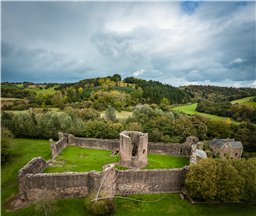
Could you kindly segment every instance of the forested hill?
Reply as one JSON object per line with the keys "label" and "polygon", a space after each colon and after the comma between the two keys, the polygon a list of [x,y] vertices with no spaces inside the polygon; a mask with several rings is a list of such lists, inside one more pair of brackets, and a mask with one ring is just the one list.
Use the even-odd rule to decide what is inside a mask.
{"label": "forested hill", "polygon": [[254,88],[242,88],[224,87],[205,85],[191,85],[187,86],[183,86],[182,89],[193,98],[194,98],[194,102],[200,102],[201,99],[206,99],[214,101],[231,101],[242,98],[256,95],[256,89]]}
{"label": "forested hill", "polygon": [[142,93],[143,98],[150,98],[150,102],[153,103],[159,104],[160,102],[163,98],[167,98],[171,103],[172,104],[178,103],[178,104],[191,102],[190,101],[190,97],[187,93],[180,89],[167,84],[163,84],[157,81],[151,81],[153,80],[147,81],[145,80],[132,77],[128,77],[124,79],[125,84],[126,83],[135,83],[136,88],[137,87],[141,87],[143,91],[143,95]]}
{"label": "forested hill", "polygon": [[[113,75],[115,76],[111,76],[100,78],[94,78],[81,80],[76,83],[66,83],[59,86],[56,90],[66,89],[67,87],[71,87],[75,89],[83,88],[83,93],[85,97],[89,98],[92,91],[96,92],[103,88],[106,91],[116,90],[130,94],[132,93],[132,96],[136,98],[142,98],[138,102],[143,102],[151,103],[160,104],[163,98],[167,98],[170,104],[183,104],[187,103],[191,101],[191,97],[183,90],[172,86],[167,84],[163,84],[157,81],[151,81],[153,80],[148,81],[132,77],[128,77],[121,81],[121,76],[117,74]],[[141,97],[138,93],[135,95],[134,91],[141,93]]]}

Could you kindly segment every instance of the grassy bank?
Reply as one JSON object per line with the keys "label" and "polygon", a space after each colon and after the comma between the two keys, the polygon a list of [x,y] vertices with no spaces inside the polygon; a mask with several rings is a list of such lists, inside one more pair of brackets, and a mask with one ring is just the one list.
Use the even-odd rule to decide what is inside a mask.
{"label": "grassy bank", "polygon": [[197,103],[195,104],[189,105],[177,107],[175,107],[171,110],[179,110],[187,114],[193,115],[192,114],[202,115],[215,120],[219,120],[223,119],[226,120],[230,119],[232,123],[237,124],[238,124],[240,123],[236,121],[231,118],[227,117],[223,117],[209,114],[203,113],[196,111]]}
{"label": "grassy bank", "polygon": [[249,101],[251,99],[256,98],[256,96],[252,96],[250,97],[246,97],[241,99],[235,100],[231,102],[232,104],[239,103],[237,104],[242,104]]}

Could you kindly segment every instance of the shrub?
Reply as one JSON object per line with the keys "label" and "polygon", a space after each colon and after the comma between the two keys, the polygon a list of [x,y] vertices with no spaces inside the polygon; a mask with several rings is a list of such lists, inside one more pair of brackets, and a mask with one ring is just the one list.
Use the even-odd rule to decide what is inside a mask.
{"label": "shrub", "polygon": [[[90,212],[96,215],[107,215],[114,212],[115,210],[115,204],[113,199],[111,198],[103,199],[95,201],[92,200],[95,200],[97,196],[97,192],[95,191],[93,191],[89,196],[85,203],[85,204]],[[106,192],[103,191],[99,194],[98,198],[108,197],[106,196],[108,196]]]}

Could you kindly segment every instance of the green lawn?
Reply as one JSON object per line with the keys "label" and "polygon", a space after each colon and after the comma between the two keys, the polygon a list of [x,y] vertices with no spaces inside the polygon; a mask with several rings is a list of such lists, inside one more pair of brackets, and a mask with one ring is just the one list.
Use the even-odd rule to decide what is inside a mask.
{"label": "green lawn", "polygon": [[[253,206],[241,204],[217,204],[213,205],[207,204],[192,204],[185,200],[180,200],[177,194],[167,194],[165,198],[159,202],[147,203],[137,202],[124,199],[115,198],[116,207],[116,211],[113,215],[119,216],[124,215],[130,216],[141,215],[155,215],[200,216],[224,216],[248,216],[255,215],[256,210],[256,206]],[[1,186],[1,204],[11,197],[18,194],[17,177],[18,170],[28,163],[32,158],[41,156],[46,160],[51,158],[50,144],[48,140],[22,139],[14,139],[11,146],[12,156],[9,163],[2,165]],[[52,216],[60,216],[58,215],[66,216],[91,215],[86,208],[84,204],[86,199],[66,199],[58,200],[57,206],[60,207],[59,211]],[[31,205],[23,209],[13,212],[7,212],[2,206],[1,211],[1,216],[26,216],[39,215],[35,210],[35,205]],[[153,194],[151,195],[131,195],[130,198],[151,201],[162,198],[165,194]],[[156,165],[158,156],[167,157],[167,156],[149,154],[148,159],[153,163],[151,156],[155,156],[154,162]],[[93,153],[87,153],[89,158],[94,158]],[[74,152],[76,155],[76,150],[79,147],[73,147]],[[163,165],[168,161],[164,159]],[[115,159],[119,157],[111,157]],[[95,167],[98,166],[95,162]]]}
{"label": "green lawn", "polygon": [[[17,175],[18,171],[23,167],[31,160],[35,157],[39,157],[40,156],[46,160],[52,159],[51,158],[50,142],[48,140],[26,139],[13,139],[11,145],[11,151],[12,155],[9,162],[6,164],[2,164],[1,169],[1,204],[2,204],[11,197],[18,194]],[[18,212],[7,212],[1,207],[1,215],[18,215]],[[26,215],[26,213],[23,214]]]}
{"label": "green lawn", "polygon": [[246,97],[241,99],[235,100],[230,103],[234,104],[237,103],[241,104],[247,102],[249,102],[250,99],[256,98],[256,96],[252,96],[250,97]]}
{"label": "green lawn", "polygon": [[183,106],[175,107],[171,110],[178,110],[182,111],[187,114],[191,114],[189,115],[195,114],[202,115],[215,120],[220,120],[222,119],[226,120],[230,119],[232,123],[237,124],[238,124],[240,123],[236,121],[231,118],[227,117],[223,117],[209,114],[203,113],[196,111],[197,103],[195,104]]}
{"label": "green lawn", "polygon": [[53,94],[53,93],[57,92],[53,89],[55,88],[59,86],[60,85],[56,85],[52,87],[51,88],[45,89],[45,87],[42,88],[42,91],[39,87],[37,88],[25,88],[25,90],[34,91],[37,93],[37,97],[41,92],[43,94],[48,93],[48,92]]}
{"label": "green lawn", "polygon": [[[105,164],[114,162],[118,162],[120,156],[108,156],[113,152],[111,151],[101,150],[91,149],[87,149],[75,146],[68,146],[60,153],[56,160],[59,161],[66,160],[65,165],[64,163],[62,167],[49,167],[44,170],[44,173],[57,173],[70,171],[71,172],[88,172],[92,170],[100,171],[104,170],[102,168]],[[88,156],[86,157],[79,157],[81,156]],[[77,166],[74,169],[73,166]],[[61,165],[63,164],[58,163]]]}
{"label": "green lawn", "polygon": [[169,156],[163,155],[151,154],[147,154],[149,165],[142,169],[166,169],[181,168],[185,166],[185,165],[189,165],[189,159],[184,157]]}

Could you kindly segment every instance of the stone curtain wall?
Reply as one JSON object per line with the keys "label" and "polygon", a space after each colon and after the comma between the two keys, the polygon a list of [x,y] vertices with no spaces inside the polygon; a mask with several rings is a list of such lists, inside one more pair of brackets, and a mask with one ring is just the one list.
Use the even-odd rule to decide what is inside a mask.
{"label": "stone curtain wall", "polygon": [[[182,191],[183,189],[187,171],[187,166],[180,169],[166,169],[144,170],[123,170],[118,172],[120,172],[116,182],[116,187],[119,188],[115,191],[115,195],[122,195],[139,194],[162,193],[177,193]],[[124,189],[126,190],[121,190]]]}
{"label": "stone curtain wall", "polygon": [[187,167],[179,169],[148,170],[131,170],[119,171],[112,165],[110,165],[101,172],[92,171],[80,173],[78,172],[52,173],[43,173],[35,174],[29,173],[24,177],[22,186],[24,198],[28,201],[35,201],[35,197],[39,191],[46,190],[57,198],[55,199],[72,198],[76,198],[87,197],[90,191],[98,191],[102,182],[106,175],[107,175],[101,189],[106,190],[109,196],[118,195],[140,194],[161,193],[174,193],[181,192],[183,188],[183,185],[187,171]]}
{"label": "stone curtain wall", "polygon": [[27,199],[26,197],[26,193],[27,189],[25,186],[24,182],[27,174],[31,174],[34,175],[34,174],[43,172],[47,165],[46,161],[42,158],[40,157],[36,157],[38,158],[34,158],[29,162],[21,169],[18,172],[17,178],[19,190],[20,198],[23,199]]}
{"label": "stone curtain wall", "polygon": [[[59,133],[59,140],[56,144],[50,139],[53,158],[54,160],[62,150],[66,148],[66,146],[78,146],[84,148],[98,149],[105,150],[115,151],[116,150],[120,151],[120,140],[114,139],[106,139],[84,138],[80,138],[76,137],[71,134]],[[187,157],[189,158],[192,154],[191,150],[192,144],[196,144],[199,149],[203,143],[198,141],[195,137],[188,137],[185,143],[181,144],[173,143],[166,143],[160,142],[156,143],[152,142],[148,142],[148,146],[147,153],[152,154],[159,154],[171,156]]]}
{"label": "stone curtain wall", "polygon": [[68,137],[68,141],[69,145],[78,146],[84,148],[98,149],[105,150],[111,150],[109,151],[119,150],[120,148],[120,141],[116,139],[104,139],[86,138],[79,138],[72,136],[74,135],[69,135]]}

